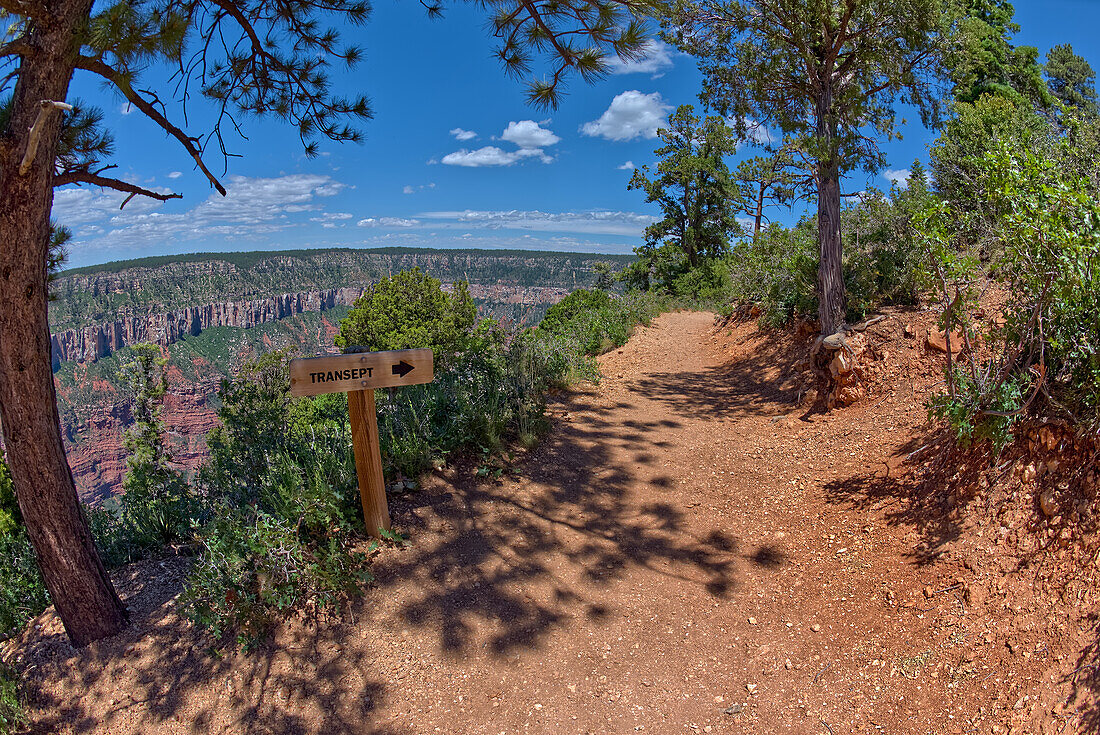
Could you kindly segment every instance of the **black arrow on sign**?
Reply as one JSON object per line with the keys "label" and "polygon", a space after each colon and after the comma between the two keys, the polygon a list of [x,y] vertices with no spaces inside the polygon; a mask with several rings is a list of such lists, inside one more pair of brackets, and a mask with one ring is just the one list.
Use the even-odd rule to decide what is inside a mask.
{"label": "black arrow on sign", "polygon": [[403,360],[401,360],[399,364],[392,365],[392,374],[403,377],[415,369],[414,367]]}

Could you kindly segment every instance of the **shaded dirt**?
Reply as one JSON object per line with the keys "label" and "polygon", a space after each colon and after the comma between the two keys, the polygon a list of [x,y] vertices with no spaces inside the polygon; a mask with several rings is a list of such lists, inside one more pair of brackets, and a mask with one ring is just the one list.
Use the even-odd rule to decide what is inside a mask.
{"label": "shaded dirt", "polygon": [[[22,659],[35,690],[34,731],[72,733],[774,733],[925,733],[1092,732],[1096,721],[1095,622],[1088,578],[1044,592],[991,506],[995,493],[959,495],[953,477],[943,477],[945,443],[925,427],[923,402],[940,377],[939,360],[920,339],[931,315],[897,313],[868,331],[867,398],[849,409],[825,413],[814,410],[806,376],[793,368],[810,345],[745,322],[716,327],[713,315],[683,312],[663,316],[600,361],[604,380],[555,402],[553,428],[542,444],[500,480],[481,480],[470,467],[427,479],[424,490],[393,502],[395,524],[411,535],[411,547],[386,549],[375,559],[378,582],[343,620],[288,624],[269,648],[249,654],[214,655],[174,610],[186,562],[172,559],[135,566],[120,582],[137,624],[120,637],[74,653],[48,611],[5,654]],[[1033,498],[1020,496],[1018,516],[1040,526]]]}

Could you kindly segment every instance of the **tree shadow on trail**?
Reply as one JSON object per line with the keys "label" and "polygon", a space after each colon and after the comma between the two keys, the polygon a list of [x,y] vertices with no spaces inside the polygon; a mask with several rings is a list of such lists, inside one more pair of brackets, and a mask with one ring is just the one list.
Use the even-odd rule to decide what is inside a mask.
{"label": "tree shadow on trail", "polygon": [[[934,562],[948,545],[958,540],[961,534],[966,505],[976,499],[977,480],[985,469],[979,462],[957,465],[948,459],[959,456],[952,438],[945,430],[929,435],[919,435],[897,448],[889,459],[868,471],[828,482],[824,487],[827,499],[832,503],[863,511],[880,511],[889,525],[912,527],[919,537],[911,554],[920,565]],[[949,473],[959,472],[959,476],[949,484],[946,479]],[[957,492],[948,492],[948,486]]]}
{"label": "tree shadow on trail", "polygon": [[805,351],[791,345],[784,335],[756,345],[751,353],[696,372],[690,371],[650,374],[626,383],[631,391],[662,403],[677,414],[687,417],[710,420],[725,418],[732,414],[769,416],[788,412],[800,406],[805,395],[813,386],[812,377],[795,366],[796,362],[791,349]]}
{"label": "tree shadow on trail", "polygon": [[397,614],[400,621],[425,629],[437,628],[442,651],[457,656],[479,647],[501,657],[540,647],[547,636],[579,619],[599,623],[619,612],[610,601],[613,585],[628,578],[632,584],[672,584],[692,588],[713,599],[727,599],[737,591],[736,567],[742,560],[773,571],[784,562],[777,553],[742,553],[738,539],[687,516],[691,491],[678,488],[652,456],[639,461],[637,451],[652,448],[650,441],[681,425],[676,420],[629,417],[617,424],[597,419],[603,409],[583,395],[572,395],[563,406],[574,418],[559,425],[526,462],[523,476],[496,483],[467,479],[412,495],[395,508],[395,521],[411,532],[413,547],[382,559],[375,571],[383,593],[401,599]]}
{"label": "tree shadow on trail", "polygon": [[115,575],[116,584],[131,612],[132,625],[121,634],[77,651],[46,614],[49,635],[28,628],[22,650],[32,664],[26,674],[31,706],[37,710],[30,733],[82,733],[225,732],[276,735],[364,732],[389,735],[398,731],[363,726],[389,695],[387,684],[369,677],[372,662],[366,652],[339,646],[355,631],[350,623],[287,624],[272,643],[249,653],[215,652],[198,630],[179,617],[175,601],[188,567],[186,560],[174,558],[128,566]]}

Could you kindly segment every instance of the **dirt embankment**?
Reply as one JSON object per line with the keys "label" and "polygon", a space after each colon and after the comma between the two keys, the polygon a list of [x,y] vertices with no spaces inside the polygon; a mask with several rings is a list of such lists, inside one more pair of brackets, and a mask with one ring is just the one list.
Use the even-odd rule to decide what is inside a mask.
{"label": "dirt embankment", "polygon": [[[970,454],[965,465],[925,423],[924,401],[940,379],[938,359],[923,337],[931,315],[897,313],[867,329],[862,400],[845,409],[821,413],[807,399],[808,377],[793,366],[806,356],[810,342],[743,322],[716,328],[712,314],[666,314],[600,362],[605,379],[556,401],[552,433],[503,480],[485,481],[466,468],[430,478],[422,491],[393,502],[394,522],[412,535],[411,547],[385,550],[376,560],[377,583],[343,620],[289,623],[269,648],[250,654],[215,655],[174,610],[182,562],[150,562],[120,580],[138,621],[130,632],[77,653],[69,648],[49,612],[9,647],[8,656],[21,656],[36,690],[35,729],[40,732],[105,733],[774,733],[1094,733],[1098,726],[1095,587],[1082,563],[1088,544],[1061,531],[1088,511],[1055,469],[1022,470],[1035,458],[1008,454],[989,469]],[[1055,482],[1049,515],[1034,495]]]}

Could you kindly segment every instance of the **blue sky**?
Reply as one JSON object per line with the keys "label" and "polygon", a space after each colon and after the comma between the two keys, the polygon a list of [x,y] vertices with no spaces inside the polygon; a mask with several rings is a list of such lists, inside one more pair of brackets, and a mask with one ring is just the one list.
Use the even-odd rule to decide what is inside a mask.
{"label": "blue sky", "polygon": [[[101,107],[115,136],[118,176],[152,188],[182,192],[185,199],[163,203],[138,198],[119,211],[124,195],[87,187],[58,190],[54,218],[74,231],[70,264],[78,266],[155,254],[264,249],[403,246],[509,248],[626,253],[641,242],[642,231],[658,212],[638,191],[626,191],[631,167],[654,163],[655,129],[677,104],[698,104],[699,76],[692,59],[658,43],[646,61],[624,66],[591,86],[574,79],[558,110],[544,111],[525,104],[522,84],[506,76],[493,58],[483,12],[468,3],[448,8],[443,20],[428,20],[419,2],[379,0],[366,27],[345,31],[345,39],[365,47],[365,62],[338,79],[340,89],[365,92],[371,100],[375,118],[363,124],[364,144],[322,143],[320,157],[307,160],[295,133],[279,121],[250,119],[243,125],[248,140],[228,140],[232,157],[223,180],[230,192],[225,199],[212,190],[179,146],[93,79],[77,75],[70,95]],[[1093,34],[1100,16],[1100,1],[1017,2],[1018,44],[1036,45],[1044,55],[1049,46],[1066,42],[1100,69],[1100,41]],[[868,180],[861,175],[845,185],[850,192],[872,185],[888,189],[891,177],[903,177],[914,157],[926,161],[930,136],[914,117],[903,127],[904,139],[887,143],[888,171]],[[202,133],[202,105],[191,107],[189,133]],[[223,160],[215,153],[207,161],[220,174]]]}

